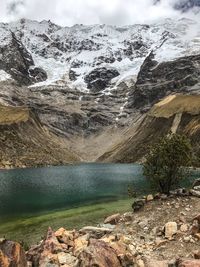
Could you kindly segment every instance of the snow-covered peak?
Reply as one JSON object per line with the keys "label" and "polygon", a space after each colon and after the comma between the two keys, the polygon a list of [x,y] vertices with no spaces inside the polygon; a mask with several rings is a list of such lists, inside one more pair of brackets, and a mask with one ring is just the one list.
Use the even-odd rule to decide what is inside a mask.
{"label": "snow-covered peak", "polygon": [[61,27],[49,21],[44,21],[40,22],[23,19],[17,22],[8,24],[0,24],[0,44],[6,45],[9,40],[10,33],[14,32],[17,37],[31,54],[33,58],[35,65],[42,68],[47,72],[48,80],[42,84],[63,83],[80,90],[87,90],[87,84],[85,81],[85,77],[94,70],[100,68],[113,68],[120,74],[111,81],[110,87],[115,88],[117,84],[123,81],[128,81],[135,78],[145,58],[153,49],[156,60],[160,62],[174,59],[182,56],[200,53],[200,28],[198,22],[183,18],[178,20],[166,19],[158,23],[147,25],[131,25],[120,27],[105,25],[75,25],[71,27]]}

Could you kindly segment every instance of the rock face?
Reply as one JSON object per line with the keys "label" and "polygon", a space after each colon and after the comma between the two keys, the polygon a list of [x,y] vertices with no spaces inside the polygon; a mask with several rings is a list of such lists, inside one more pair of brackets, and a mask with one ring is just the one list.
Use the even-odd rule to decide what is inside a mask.
{"label": "rock face", "polygon": [[85,77],[85,81],[87,84],[87,88],[90,89],[95,92],[101,91],[110,85],[110,81],[114,78],[120,75],[120,74],[117,70],[113,69],[108,69],[104,67],[105,68],[99,68],[95,69],[87,75]]}
{"label": "rock face", "polygon": [[0,144],[1,148],[0,155],[1,160],[0,165],[1,168],[8,168],[21,167],[36,166],[54,164],[58,165],[65,162],[67,163],[76,161],[78,158],[75,154],[68,149],[68,144],[63,141],[56,136],[50,133],[41,123],[37,115],[27,108],[23,107],[12,107],[0,105]]}
{"label": "rock face", "polygon": [[0,242],[0,266],[3,267],[25,267],[29,266],[27,264],[25,253],[23,249],[19,243],[16,243],[12,241],[2,240]]}
{"label": "rock face", "polygon": [[145,109],[146,106],[151,106],[170,93],[191,92],[191,88],[198,84],[199,87],[200,81],[199,77],[200,71],[199,67],[200,61],[200,55],[195,56],[185,57],[169,62],[164,62],[159,64],[155,59],[152,51],[149,56],[145,60],[142,66],[138,75],[136,83],[132,89],[131,96],[129,100],[129,107],[136,108],[140,108]]}
{"label": "rock face", "polygon": [[4,41],[0,45],[0,69],[2,69],[11,75],[13,79],[17,81],[19,85],[29,85],[33,83],[43,81],[47,79],[47,75],[45,71],[40,68],[34,66],[34,62],[32,57],[25,47],[22,43],[22,42],[17,39],[16,35],[12,32],[7,32],[3,34],[5,34],[7,38],[8,42],[4,45]]}

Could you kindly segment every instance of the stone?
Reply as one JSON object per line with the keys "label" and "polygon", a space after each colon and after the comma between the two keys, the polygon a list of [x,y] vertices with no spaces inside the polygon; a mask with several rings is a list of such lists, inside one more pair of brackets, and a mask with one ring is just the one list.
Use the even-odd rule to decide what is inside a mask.
{"label": "stone", "polygon": [[189,228],[190,227],[186,224],[182,224],[180,227],[180,231],[183,232],[187,232]]}
{"label": "stone", "polygon": [[80,236],[74,240],[74,245],[73,252],[75,256],[79,255],[81,251],[87,247],[88,246],[89,234],[84,234],[86,235]]}
{"label": "stone", "polygon": [[75,231],[67,231],[66,229],[62,228],[58,229],[55,233],[55,235],[60,243],[64,243],[68,245],[69,246],[73,247],[74,245],[74,241]]}
{"label": "stone", "polygon": [[114,214],[108,217],[104,220],[104,224],[109,224],[114,225],[118,223],[120,219],[121,215],[118,213],[116,214]]}
{"label": "stone", "polygon": [[154,199],[154,198],[152,194],[148,195],[147,194],[146,200],[147,202],[155,200]]}
{"label": "stone", "polygon": [[190,195],[197,197],[200,197],[200,191],[194,190],[195,189],[190,189],[189,191]]}
{"label": "stone", "polygon": [[197,250],[193,252],[194,258],[196,259],[200,259],[200,250]]}
{"label": "stone", "polygon": [[104,235],[108,233],[111,233],[113,230],[109,228],[101,227],[89,226],[85,226],[87,227],[83,227],[82,230],[81,228],[79,232],[82,233],[91,233],[95,236],[99,238],[100,238]]}
{"label": "stone", "polygon": [[5,240],[1,242],[0,243],[0,266],[3,267],[27,267],[27,262],[25,252],[19,243],[11,241]]}
{"label": "stone", "polygon": [[26,256],[27,256],[27,260],[32,262],[34,267],[35,266],[45,267],[48,266],[59,266],[58,258],[57,255],[59,252],[63,252],[63,249],[62,244],[59,243],[55,235],[55,234],[49,226],[45,239],[38,245],[31,248],[30,249],[27,253]]}
{"label": "stone", "polygon": [[93,266],[104,267],[121,267],[121,264],[116,253],[114,249],[109,246],[106,242],[100,240],[92,239],[91,238],[89,246],[87,247],[80,253],[79,258],[79,267],[89,267]]}
{"label": "stone", "polygon": [[77,258],[68,253],[61,252],[57,254],[59,264],[63,265],[64,264],[68,264],[66,265],[72,266],[76,263],[77,259]]}
{"label": "stone", "polygon": [[145,201],[142,199],[137,199],[139,200],[135,200],[132,205],[132,208],[134,212],[136,212],[140,210],[144,207]]}
{"label": "stone", "polygon": [[166,261],[161,261],[148,259],[145,263],[146,263],[145,267],[168,267],[168,262]]}
{"label": "stone", "polygon": [[200,260],[196,259],[185,259],[187,260],[182,259],[184,260],[179,260],[178,265],[178,267],[200,267]]}
{"label": "stone", "polygon": [[192,189],[193,189],[198,186],[200,186],[200,178],[199,178],[195,179],[195,180],[192,185]]}
{"label": "stone", "polygon": [[197,219],[194,219],[192,225],[189,230],[190,234],[194,235],[198,233],[199,231],[199,223]]}
{"label": "stone", "polygon": [[168,238],[172,238],[174,234],[175,235],[176,234],[178,229],[177,227],[177,223],[175,222],[169,222],[165,224],[165,237]]}

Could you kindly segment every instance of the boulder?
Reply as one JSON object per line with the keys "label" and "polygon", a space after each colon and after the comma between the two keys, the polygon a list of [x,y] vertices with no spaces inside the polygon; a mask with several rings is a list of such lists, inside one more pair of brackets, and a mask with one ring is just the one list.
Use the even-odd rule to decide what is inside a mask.
{"label": "boulder", "polygon": [[63,249],[62,244],[59,243],[55,235],[55,234],[49,226],[49,228],[47,232],[47,234],[44,240],[38,245],[31,248],[27,253],[27,259],[33,263],[33,266],[37,266],[44,267],[50,266],[54,267],[59,266],[58,256],[58,253],[63,252]]}
{"label": "boulder", "polygon": [[180,260],[178,264],[178,267],[200,267],[200,260],[196,259],[189,259],[183,260],[185,259],[181,260]]}
{"label": "boulder", "polygon": [[170,239],[171,238],[176,234],[178,229],[177,227],[177,223],[175,222],[168,222],[167,224],[166,222],[164,229],[165,227],[165,237]]}
{"label": "boulder", "polygon": [[147,202],[155,200],[154,199],[154,198],[152,194],[148,195],[147,194],[146,200]]}
{"label": "boulder", "polygon": [[0,240],[0,266],[3,267],[27,267],[27,262],[25,252],[19,243],[11,241],[6,240],[2,240],[1,242]]}
{"label": "boulder", "polygon": [[104,267],[120,267],[122,266],[120,262],[114,249],[109,246],[106,242],[99,240],[92,239],[90,242],[89,246],[82,251],[79,256],[79,267],[89,267],[93,266]]}
{"label": "boulder", "polygon": [[198,186],[200,186],[200,178],[197,179],[196,178],[192,185],[192,189],[193,189]]}
{"label": "boulder", "polygon": [[119,213],[115,214],[114,214],[108,217],[104,220],[104,224],[110,224],[114,225],[118,223],[120,219],[120,217],[121,217]]}
{"label": "boulder", "polygon": [[137,201],[136,199],[132,205],[132,208],[134,212],[136,212],[140,210],[144,207],[145,201],[142,199],[138,199]]}

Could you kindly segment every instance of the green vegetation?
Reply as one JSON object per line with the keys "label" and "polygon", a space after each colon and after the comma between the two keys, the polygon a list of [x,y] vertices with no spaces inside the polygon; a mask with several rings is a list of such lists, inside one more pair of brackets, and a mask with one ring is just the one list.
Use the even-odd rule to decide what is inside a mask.
{"label": "green vegetation", "polygon": [[40,241],[42,237],[46,232],[48,227],[51,226],[55,230],[62,227],[69,229],[79,228],[87,225],[94,225],[101,222],[102,223],[105,217],[118,212],[122,213],[131,210],[131,206],[130,199],[126,199],[122,200],[117,200],[110,202],[81,207],[68,210],[58,211],[48,214],[34,217],[17,219],[7,222],[0,221],[0,237],[5,237],[12,240],[16,240],[23,243],[27,245],[35,244],[36,242]]}
{"label": "green vegetation", "polygon": [[189,167],[192,159],[192,149],[189,140],[185,136],[176,134],[171,134],[161,139],[158,143],[153,146],[146,158],[146,162],[145,162],[143,167],[144,175],[149,179],[156,189],[163,193],[169,194],[169,192],[173,187],[178,185],[180,181],[184,178],[187,171],[185,167]]}

